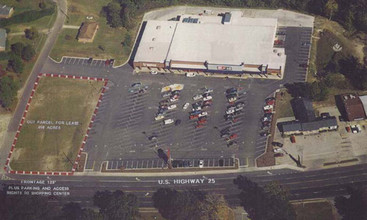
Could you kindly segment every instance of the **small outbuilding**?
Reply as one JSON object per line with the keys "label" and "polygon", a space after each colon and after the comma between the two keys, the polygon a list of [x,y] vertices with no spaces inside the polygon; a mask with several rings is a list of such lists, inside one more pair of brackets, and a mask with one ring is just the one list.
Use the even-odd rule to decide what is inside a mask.
{"label": "small outbuilding", "polygon": [[10,18],[14,12],[14,11],[13,7],[5,6],[7,5],[1,5],[0,3],[0,19],[3,18]]}
{"label": "small outbuilding", "polygon": [[78,42],[89,43],[93,42],[94,39],[97,32],[99,28],[99,26],[97,22],[83,22],[79,30],[78,37]]}

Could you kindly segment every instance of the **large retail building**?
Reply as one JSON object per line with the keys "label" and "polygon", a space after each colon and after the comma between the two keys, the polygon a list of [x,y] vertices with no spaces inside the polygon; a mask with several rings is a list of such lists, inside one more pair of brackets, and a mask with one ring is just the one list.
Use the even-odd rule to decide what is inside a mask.
{"label": "large retail building", "polygon": [[134,68],[155,70],[173,70],[186,71],[236,74],[253,73],[281,75],[284,70],[286,56],[284,52],[284,48],[274,48],[274,42],[276,38],[277,23],[277,19],[269,18],[252,18],[242,17],[242,12],[232,12],[217,16],[209,16],[181,15],[174,21],[168,21],[150,20],[146,22],[133,62]]}

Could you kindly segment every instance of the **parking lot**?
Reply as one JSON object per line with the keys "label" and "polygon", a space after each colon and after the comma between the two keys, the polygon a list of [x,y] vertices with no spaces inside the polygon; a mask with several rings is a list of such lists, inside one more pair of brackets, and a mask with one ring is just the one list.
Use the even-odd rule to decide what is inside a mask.
{"label": "parking lot", "polygon": [[[300,67],[301,63],[307,61],[309,44],[302,44],[310,40],[311,28],[301,27],[287,27],[282,29],[287,35],[284,45],[287,56],[285,75],[282,80],[245,79],[227,79],[203,77],[199,76],[191,78],[180,75],[165,74],[167,75],[134,74],[131,67],[127,65],[119,68],[110,68],[101,60],[94,60],[90,63],[85,58],[64,58],[60,64],[49,62],[45,65],[43,71],[50,73],[60,73],[98,77],[105,77],[109,79],[108,88],[104,95],[91,131],[90,131],[85,150],[88,154],[86,169],[100,170],[102,163],[109,161],[139,161],[147,158],[163,162],[157,155],[157,150],[162,149],[167,153],[168,149],[172,158],[201,159],[239,158],[240,166],[254,166],[254,159],[264,152],[266,143],[266,137],[260,136],[263,112],[264,100],[283,84],[298,81],[304,81],[306,76],[306,68]],[[179,126],[174,124],[164,125],[162,121],[155,121],[154,119],[158,111],[159,103],[162,99],[161,92],[162,87],[176,83],[185,85],[177,102],[177,109],[167,112],[166,119],[182,120]],[[202,128],[195,128],[197,121],[188,119],[191,108],[183,111],[183,105],[187,102],[194,103],[193,96],[200,93],[204,87],[212,89],[213,104],[204,111],[208,111],[207,121]],[[243,109],[235,122],[225,120],[224,116],[228,106],[226,95],[226,90],[235,87],[242,87],[246,93],[239,96],[238,101],[245,103]],[[231,135],[236,133],[235,144],[228,147],[226,138],[221,137],[221,131],[229,127]],[[138,82],[149,87],[145,93],[130,93],[131,84]],[[148,140],[152,136],[157,136],[156,140]],[[143,167],[148,165],[133,165],[133,167]],[[130,166],[137,163],[129,162]]]}
{"label": "parking lot", "polygon": [[[149,158],[149,159],[124,160],[114,160],[108,161],[106,169],[107,171],[120,170],[125,169],[123,170],[136,169],[160,169],[165,167],[166,165],[163,160],[159,159],[154,159]],[[235,167],[235,164],[233,158],[207,158],[203,160],[204,164],[204,167],[209,168],[219,168],[217,167],[226,168],[231,168]],[[172,162],[174,168],[199,168],[199,159],[184,159],[174,159]],[[175,163],[175,161],[188,161],[190,165],[185,166],[180,163]]]}
{"label": "parking lot", "polygon": [[86,66],[104,68],[111,68],[113,64],[113,63],[110,62],[105,60],[97,59],[84,58],[68,57],[63,57],[60,63],[63,64],[70,65],[74,65],[78,66],[78,65],[82,66]]}

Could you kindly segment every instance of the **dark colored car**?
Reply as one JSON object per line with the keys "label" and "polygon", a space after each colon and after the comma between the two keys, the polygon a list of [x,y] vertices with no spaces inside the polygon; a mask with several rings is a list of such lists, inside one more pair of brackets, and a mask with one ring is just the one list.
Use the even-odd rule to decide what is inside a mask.
{"label": "dark colored car", "polygon": [[273,147],[274,146],[277,146],[281,148],[282,146],[283,148],[283,144],[278,142],[272,142]]}
{"label": "dark colored car", "polygon": [[88,64],[92,63],[93,59],[94,58],[89,58],[87,61]]}
{"label": "dark colored car", "polygon": [[175,126],[177,126],[181,124],[181,120],[177,119],[175,122]]}

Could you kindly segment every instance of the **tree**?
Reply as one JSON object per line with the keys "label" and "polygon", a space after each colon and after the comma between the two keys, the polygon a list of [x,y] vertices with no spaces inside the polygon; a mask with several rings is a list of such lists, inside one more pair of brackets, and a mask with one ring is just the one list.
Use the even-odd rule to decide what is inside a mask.
{"label": "tree", "polygon": [[111,27],[115,28],[117,27],[121,27],[122,25],[122,21],[120,16],[121,6],[121,5],[116,2],[112,1],[114,2],[110,2],[107,6],[103,7],[103,10],[106,15],[107,20]]}
{"label": "tree", "polygon": [[158,210],[163,217],[169,220],[184,220],[188,219],[193,220],[200,220],[223,219],[228,219],[228,211],[229,207],[222,196],[214,194],[207,194],[201,191],[193,190],[188,190],[181,192],[168,188],[160,188],[154,193],[152,198],[154,205]]}
{"label": "tree", "polygon": [[34,27],[29,28],[31,29],[25,29],[25,37],[28,39],[32,40],[36,39],[39,35],[38,30]]}
{"label": "tree", "polygon": [[338,3],[334,0],[328,0],[326,4],[325,5],[324,11],[325,11],[326,16],[330,17],[329,18],[330,21],[334,13],[336,13],[338,10]]}
{"label": "tree", "polygon": [[135,219],[138,214],[138,201],[136,196],[132,194],[127,194],[119,190],[113,192],[109,191],[97,191],[93,198],[94,204],[100,209],[99,211],[102,216],[107,219]]}
{"label": "tree", "polygon": [[19,88],[18,84],[11,78],[9,76],[5,76],[0,79],[0,97],[1,105],[4,107],[8,107],[11,105],[15,98],[17,94],[17,92]]}
{"label": "tree", "polygon": [[234,184],[237,185],[241,192],[239,195],[241,202],[241,204],[248,213],[251,219],[260,220],[290,220],[295,219],[295,213],[289,202],[288,195],[286,191],[279,184],[273,183],[262,188],[247,178],[243,176],[239,176],[234,180]]}
{"label": "tree", "polygon": [[12,196],[6,195],[6,192],[0,190],[0,219],[15,219],[13,220],[22,219],[50,219],[55,212],[49,205],[48,201],[44,197],[34,196],[28,196],[20,195]]}
{"label": "tree", "polygon": [[20,58],[17,56],[12,56],[14,57],[9,60],[8,61],[8,66],[13,72],[18,73],[22,73],[24,66],[23,62],[22,62],[21,58]]}
{"label": "tree", "polygon": [[22,53],[22,57],[23,59],[28,61],[32,59],[35,55],[36,52],[35,52],[34,48],[30,45],[26,45],[23,49]]}
{"label": "tree", "polygon": [[344,196],[339,196],[335,197],[334,202],[339,214],[343,217],[343,220],[355,220],[366,219],[367,217],[367,195],[365,189],[348,187],[347,191],[349,195],[348,197]]}
{"label": "tree", "polygon": [[67,220],[80,219],[82,217],[83,213],[83,211],[79,204],[71,202],[66,204],[65,204],[62,209],[62,213],[61,218]]}
{"label": "tree", "polygon": [[23,47],[24,49],[24,44],[20,42],[18,42],[11,45],[11,51],[16,55],[20,56],[22,55]]}

